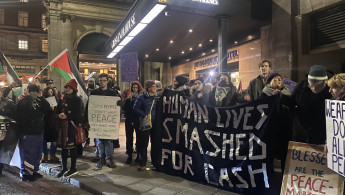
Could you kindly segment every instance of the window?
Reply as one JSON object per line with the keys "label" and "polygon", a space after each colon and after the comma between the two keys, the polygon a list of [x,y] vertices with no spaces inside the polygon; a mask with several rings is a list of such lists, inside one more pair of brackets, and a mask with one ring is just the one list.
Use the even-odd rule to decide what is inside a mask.
{"label": "window", "polygon": [[15,70],[19,75],[30,74],[35,74],[35,66],[18,65],[14,65],[13,67]]}
{"label": "window", "polygon": [[24,35],[22,35],[18,37],[18,49],[21,50],[28,50],[28,37]]}
{"label": "window", "polygon": [[28,25],[28,12],[24,12],[20,11],[18,13],[18,26],[27,27]]}
{"label": "window", "polygon": [[4,9],[0,9],[0,24],[4,24]]}
{"label": "window", "polygon": [[24,2],[27,3],[29,1],[27,0],[20,0],[20,2]]}
{"label": "window", "polygon": [[42,29],[46,29],[47,27],[46,22],[45,18],[46,20],[46,15],[42,14],[42,18],[41,25]]}
{"label": "window", "polygon": [[43,41],[42,39],[42,52],[48,52],[48,40],[44,39]]}

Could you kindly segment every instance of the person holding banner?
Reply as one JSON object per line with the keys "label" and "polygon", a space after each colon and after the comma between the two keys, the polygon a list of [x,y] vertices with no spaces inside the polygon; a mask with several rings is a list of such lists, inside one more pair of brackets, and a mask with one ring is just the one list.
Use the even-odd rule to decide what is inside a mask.
{"label": "person holding banner", "polygon": [[4,164],[9,164],[14,153],[18,140],[16,129],[13,123],[8,123],[12,120],[10,119],[15,119],[16,115],[16,108],[13,102],[9,98],[3,97],[2,98],[4,88],[0,88],[0,120],[2,124],[0,124],[4,127],[0,129],[1,132],[0,137],[0,176],[2,173],[2,171],[4,167]]}
{"label": "person holding banner", "polygon": [[236,105],[240,98],[240,96],[237,92],[237,91],[236,87],[232,84],[230,76],[226,73],[222,73],[220,79],[220,80],[217,85],[214,86],[212,90],[209,94],[209,104],[212,106],[225,107],[232,106]]}
{"label": "person holding banner", "polygon": [[310,69],[307,79],[302,81],[297,85],[292,93],[291,100],[292,98],[292,108],[294,117],[292,130],[293,134],[292,136],[292,140],[295,141],[313,144],[325,144],[326,136],[326,132],[325,128],[326,124],[325,115],[325,99],[330,99],[331,95],[329,92],[329,88],[326,84],[328,79],[327,74],[326,68],[322,65],[313,65]]}
{"label": "person holding banner", "polygon": [[[139,125],[140,123],[139,118],[134,112],[133,107],[136,100],[138,96],[142,91],[142,87],[140,83],[136,81],[133,81],[131,85],[131,91],[127,98],[126,99],[124,104],[123,111],[125,112],[126,122],[125,120],[126,138],[126,153],[128,156],[126,163],[130,165],[132,161],[133,147],[133,134],[135,130],[136,136],[136,143],[138,143],[138,137]],[[139,160],[138,156],[137,159]]]}
{"label": "person holding banner", "polygon": [[[62,148],[61,156],[62,158],[62,169],[57,176],[58,177],[66,176],[64,177],[70,177],[78,173],[76,167],[77,153],[77,149],[75,141],[75,127],[80,123],[82,115],[83,102],[81,98],[77,94],[78,90],[77,87],[78,85],[75,79],[72,79],[66,83],[64,87],[65,91],[65,95],[59,102],[57,106],[55,114],[58,121],[58,133],[57,146]],[[70,154],[71,160],[71,165],[69,171],[67,171],[67,162],[68,154]]]}
{"label": "person holding banner", "polygon": [[[19,136],[19,143],[18,143],[20,158],[20,178],[24,181],[32,181],[38,178],[44,177],[38,173],[40,163],[42,155],[42,147],[44,139],[44,123],[43,116],[48,112],[50,107],[48,102],[42,97],[38,97],[39,91],[39,87],[34,84],[29,84],[27,88],[29,93],[29,94],[19,101],[17,105],[17,120]],[[27,169],[27,163],[33,166],[33,174],[31,175]]]}
{"label": "person holding banner", "polygon": [[196,78],[194,82],[194,86],[192,86],[192,93],[191,100],[196,101],[196,102],[201,104],[208,105],[208,96],[210,96],[206,92],[204,88],[205,84],[203,79],[201,78]]}
{"label": "person holding banner", "polygon": [[[141,119],[140,128],[137,135],[138,139],[137,147],[139,155],[139,162],[140,166],[137,171],[142,171],[146,170],[147,156],[147,150],[149,139],[151,133],[151,140],[153,140],[155,123],[156,115],[156,106],[159,98],[159,94],[157,94],[155,81],[151,80],[147,80],[145,83],[145,89],[147,90],[142,93],[144,94],[139,95],[136,100],[133,108],[135,112]],[[155,155],[152,149],[155,147],[151,145],[151,155],[152,162],[156,162],[154,155]]]}

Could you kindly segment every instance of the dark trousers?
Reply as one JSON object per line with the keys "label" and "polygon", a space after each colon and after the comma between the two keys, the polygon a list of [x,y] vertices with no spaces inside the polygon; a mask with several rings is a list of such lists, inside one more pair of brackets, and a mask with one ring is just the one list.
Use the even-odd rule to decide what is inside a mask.
{"label": "dark trousers", "polygon": [[29,174],[24,163],[25,161],[32,165],[34,167],[33,172],[37,172],[39,169],[40,162],[42,155],[43,147],[43,142],[44,138],[43,135],[21,135],[18,144],[21,163],[20,174],[21,176]]}
{"label": "dark trousers", "polygon": [[139,126],[140,125],[125,121],[126,139],[126,152],[130,158],[133,152],[133,136],[134,130],[136,133],[136,143],[138,143],[138,136]]}
{"label": "dark trousers", "polygon": [[137,143],[137,148],[139,156],[140,157],[139,160],[140,167],[142,167],[146,166],[147,160],[147,150],[150,134],[150,130],[145,130],[143,131],[139,130],[138,133],[137,138],[138,136]]}
{"label": "dark trousers", "polygon": [[70,153],[71,161],[71,165],[70,170],[76,170],[77,151],[77,148],[75,147],[71,149],[62,149],[62,154],[61,152],[62,160],[62,170],[66,170],[67,172],[67,164],[68,152]]}

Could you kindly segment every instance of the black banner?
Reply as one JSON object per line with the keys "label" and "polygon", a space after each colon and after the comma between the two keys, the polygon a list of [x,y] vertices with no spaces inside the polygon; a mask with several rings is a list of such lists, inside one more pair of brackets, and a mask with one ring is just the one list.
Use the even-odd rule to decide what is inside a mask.
{"label": "black banner", "polygon": [[278,98],[272,97],[258,101],[248,103],[233,107],[208,107],[196,103],[181,95],[181,92],[167,91],[163,96],[157,116],[157,132],[159,132],[158,138],[153,140],[153,147],[158,147],[157,152],[161,153],[157,159],[156,164],[157,170],[174,175],[177,175],[198,182],[204,183],[237,193],[246,194],[278,194],[279,190],[274,189],[273,165],[274,147],[278,142],[276,128],[277,111],[279,103]]}

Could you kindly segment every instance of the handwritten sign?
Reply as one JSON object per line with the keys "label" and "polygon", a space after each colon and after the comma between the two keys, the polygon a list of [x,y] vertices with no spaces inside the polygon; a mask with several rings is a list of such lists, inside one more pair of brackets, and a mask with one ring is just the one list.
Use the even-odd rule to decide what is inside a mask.
{"label": "handwritten sign", "polygon": [[57,102],[55,98],[56,97],[50,97],[46,98],[46,99],[49,103],[51,107],[56,107],[57,106]]}
{"label": "handwritten sign", "polygon": [[137,53],[135,52],[132,52],[128,53],[124,53],[120,55],[121,61],[121,81],[124,82],[128,82],[137,81],[138,79],[138,68],[139,66],[137,58]]}
{"label": "handwritten sign", "polygon": [[119,101],[121,97],[107,96],[102,96],[92,95],[89,97],[88,114],[88,119],[90,124],[90,128],[89,137],[93,138],[108,139],[118,139],[119,135],[120,115],[120,106],[117,106],[117,101]]}
{"label": "handwritten sign", "polygon": [[345,177],[345,159],[344,155],[345,139],[345,122],[344,118],[345,106],[345,101],[330,100],[326,100],[326,106],[325,113],[326,117],[327,141],[328,154],[327,155],[327,164],[329,168],[341,175]]}
{"label": "handwritten sign", "polygon": [[326,167],[326,161],[327,163],[326,155],[323,151],[323,147],[316,145],[294,142],[289,142],[289,147],[286,162],[284,173],[283,181],[281,191],[281,195],[319,195],[323,194],[342,195],[343,193],[343,183],[340,179],[339,176]]}

